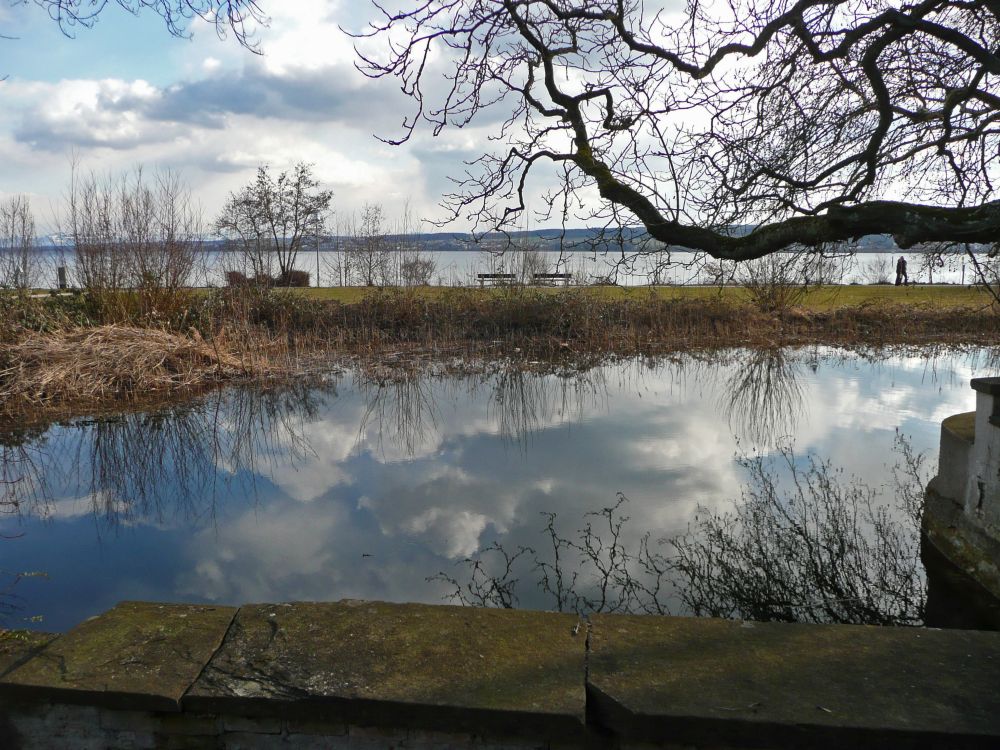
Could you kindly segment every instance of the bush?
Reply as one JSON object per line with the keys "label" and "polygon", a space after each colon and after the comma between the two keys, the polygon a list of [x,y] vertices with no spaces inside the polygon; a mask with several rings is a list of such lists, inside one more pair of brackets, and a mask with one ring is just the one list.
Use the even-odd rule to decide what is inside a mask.
{"label": "bush", "polygon": [[227,286],[232,287],[246,286],[250,283],[250,279],[243,273],[238,271],[228,271],[225,275]]}
{"label": "bush", "polygon": [[294,287],[310,287],[310,274],[304,271],[292,269],[276,277],[273,282],[275,286]]}

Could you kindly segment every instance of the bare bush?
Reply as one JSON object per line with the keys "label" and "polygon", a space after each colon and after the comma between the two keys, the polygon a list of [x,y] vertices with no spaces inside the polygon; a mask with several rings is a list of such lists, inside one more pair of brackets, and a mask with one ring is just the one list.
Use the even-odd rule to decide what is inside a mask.
{"label": "bare bush", "polygon": [[746,289],[751,302],[763,312],[779,312],[801,303],[808,291],[805,272],[807,263],[807,256],[803,253],[776,253],[738,264],[736,271],[736,278]]}
{"label": "bare bush", "polygon": [[893,264],[891,256],[882,253],[870,256],[862,256],[862,267],[861,276],[863,281],[868,284],[875,285],[887,285],[891,283],[893,272]]}
{"label": "bare bush", "polygon": [[407,286],[429,286],[437,269],[437,262],[434,256],[426,252],[421,239],[417,231],[417,223],[414,219],[410,203],[406,203],[398,227],[396,238],[396,244],[399,266],[397,283]]}
{"label": "bare bush", "polygon": [[[92,172],[82,176],[74,165],[69,195],[68,220],[74,248],[75,273],[78,284],[99,297],[106,306],[118,304],[118,312],[127,317],[133,312],[155,316],[160,312],[168,312],[192,277],[201,249],[201,213],[187,186],[176,172],[168,170],[157,171],[150,180],[140,166],[130,174],[99,176]],[[113,294],[124,289],[137,289],[138,311],[130,311],[128,301]]]}

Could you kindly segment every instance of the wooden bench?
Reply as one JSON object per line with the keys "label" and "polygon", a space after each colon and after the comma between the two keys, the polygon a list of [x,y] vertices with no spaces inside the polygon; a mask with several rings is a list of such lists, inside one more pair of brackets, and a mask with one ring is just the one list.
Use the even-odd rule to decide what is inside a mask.
{"label": "wooden bench", "polygon": [[508,283],[512,283],[516,280],[516,275],[511,273],[478,273],[477,278],[479,285],[483,286],[486,281]]}
{"label": "wooden bench", "polygon": [[534,273],[532,277],[534,282],[544,281],[545,282],[552,282],[560,280],[567,285],[572,277],[572,273]]}

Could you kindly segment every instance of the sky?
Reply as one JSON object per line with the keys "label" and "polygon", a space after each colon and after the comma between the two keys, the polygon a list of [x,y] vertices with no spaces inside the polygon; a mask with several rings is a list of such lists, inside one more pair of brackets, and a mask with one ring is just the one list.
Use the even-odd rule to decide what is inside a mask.
{"label": "sky", "polygon": [[[368,3],[345,0],[303,0],[261,3],[271,22],[258,33],[264,54],[255,56],[231,39],[220,40],[211,26],[199,21],[189,26],[190,38],[173,38],[155,13],[133,16],[111,3],[92,29],[79,29],[68,39],[35,3],[0,0],[0,41],[0,133],[0,197],[24,193],[32,199],[39,234],[56,232],[74,158],[84,171],[119,173],[137,167],[178,169],[191,186],[209,222],[218,212],[229,193],[249,181],[259,164],[285,170],[299,160],[314,163],[316,176],[333,191],[336,214],[344,218],[370,202],[381,203],[388,217],[399,216],[408,200],[416,218],[441,219],[440,197],[449,190],[448,176],[462,173],[462,160],[478,156],[490,124],[434,135],[425,129],[404,146],[394,147],[378,141],[373,135],[398,136],[408,101],[393,80],[370,81],[354,68],[353,42],[341,29],[361,30],[375,11]],[[468,229],[456,223],[449,230]]]}

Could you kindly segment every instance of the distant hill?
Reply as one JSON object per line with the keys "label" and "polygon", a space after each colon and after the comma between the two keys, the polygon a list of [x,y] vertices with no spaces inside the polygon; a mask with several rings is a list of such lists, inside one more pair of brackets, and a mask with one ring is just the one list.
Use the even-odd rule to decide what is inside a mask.
{"label": "distant hill", "polygon": [[[429,252],[480,251],[499,251],[511,247],[530,247],[545,251],[590,251],[601,250],[618,251],[624,245],[626,251],[662,247],[642,227],[624,227],[620,231],[597,228],[547,229],[516,231],[505,234],[492,233],[475,237],[470,233],[452,232],[421,233],[410,235],[386,235],[390,245],[417,244]],[[851,244],[856,252],[869,253],[897,252],[899,248],[890,235],[871,235]],[[37,238],[36,248],[40,253],[71,249],[73,240],[66,234],[53,234]],[[320,250],[332,250],[350,242],[352,238],[334,235],[324,238],[320,244]],[[206,237],[203,241],[203,251],[223,251],[225,241]],[[742,225],[730,229],[735,236],[752,232],[752,226]],[[685,247],[670,247],[672,251],[686,251]],[[918,253],[920,249],[909,249],[908,253]]]}

